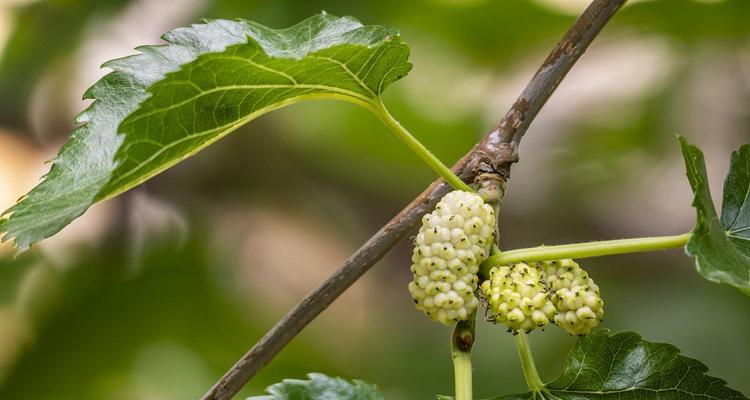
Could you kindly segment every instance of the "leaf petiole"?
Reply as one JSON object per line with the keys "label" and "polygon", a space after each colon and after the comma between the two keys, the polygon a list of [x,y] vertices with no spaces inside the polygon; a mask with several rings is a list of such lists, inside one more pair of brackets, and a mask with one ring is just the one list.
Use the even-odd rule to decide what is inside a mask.
{"label": "leaf petiole", "polygon": [[373,102],[371,107],[367,107],[379,117],[384,124],[389,127],[396,136],[400,139],[418,156],[431,168],[449,184],[455,189],[474,192],[470,187],[457,176],[428,149],[420,142],[393,117],[379,98],[377,102]]}

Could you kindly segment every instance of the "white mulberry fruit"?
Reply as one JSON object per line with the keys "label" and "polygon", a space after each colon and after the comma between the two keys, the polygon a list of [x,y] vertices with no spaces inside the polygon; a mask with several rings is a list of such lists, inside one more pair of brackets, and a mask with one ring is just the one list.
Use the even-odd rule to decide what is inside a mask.
{"label": "white mulberry fruit", "polygon": [[552,294],[551,298],[557,310],[554,320],[557,325],[572,335],[581,336],[588,333],[599,324],[603,316],[603,301],[600,296],[599,288],[589,276],[576,262],[570,259],[559,260],[542,262],[538,263],[543,272],[544,278]]}
{"label": "white mulberry fruit", "polygon": [[478,280],[477,275],[479,264],[487,258],[494,235],[495,218],[493,208],[485,203],[478,194],[457,190],[444,195],[433,212],[424,216],[420,230],[415,239],[411,270],[413,274],[413,281],[409,283],[408,287],[416,307],[432,319],[450,326],[460,320],[466,320],[479,304],[475,294]]}
{"label": "white mulberry fruit", "polygon": [[501,322],[507,326],[510,332],[524,331],[528,333],[534,329],[544,327],[553,319],[556,312],[555,307],[548,297],[549,293],[542,279],[542,272],[535,266],[531,266],[525,263],[519,263],[514,265],[494,267],[490,271],[490,278],[483,282],[481,287],[496,322]]}

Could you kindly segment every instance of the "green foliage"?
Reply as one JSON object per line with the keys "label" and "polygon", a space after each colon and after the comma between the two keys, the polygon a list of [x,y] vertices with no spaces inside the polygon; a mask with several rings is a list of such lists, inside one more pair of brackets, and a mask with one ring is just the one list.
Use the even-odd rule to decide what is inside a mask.
{"label": "green foliage", "polygon": [[546,386],[547,392],[502,396],[493,399],[516,400],[538,397],[556,399],[635,399],[692,399],[701,398],[717,400],[746,399],[741,393],[727,387],[723,380],[705,375],[707,367],[698,361],[680,355],[677,348],[668,344],[647,342],[634,332],[623,332],[610,335],[610,331],[605,329],[579,339],[567,358],[561,377]]}
{"label": "green foliage", "polygon": [[[5,296],[0,296],[0,325],[4,344],[15,345],[12,336],[6,336],[14,327],[33,329],[33,346],[19,345],[19,356],[11,366],[0,365],[0,399],[40,399],[81,400],[162,398],[167,399],[199,399],[236,356],[246,350],[247,338],[260,337],[277,318],[279,304],[242,301],[227,295],[231,290],[216,278],[230,271],[230,266],[207,245],[211,239],[198,229],[184,241],[174,236],[163,236],[147,244],[140,258],[134,260],[126,239],[119,237],[105,244],[101,251],[80,256],[75,264],[64,270],[44,262],[39,251],[29,252],[13,260],[0,258],[0,290],[18,280],[20,297],[15,304]],[[319,369],[341,374],[345,373],[314,336],[294,342],[235,398],[243,399],[288,376],[302,376],[308,371]],[[5,317],[9,306],[28,315],[30,325],[14,325]],[[80,377],[86,377],[82,386]]]}
{"label": "green foliage", "polygon": [[[76,120],[82,124],[58,157],[45,181],[0,218],[0,232],[22,249],[58,231],[94,203],[112,197],[135,186],[193,154],[256,117],[301,100],[326,98],[344,100],[369,108],[378,105],[383,89],[409,72],[408,48],[393,30],[359,24],[356,20],[321,14],[289,29],[276,30],[246,21],[212,21],[167,33],[168,46],[140,47],[141,54],[108,63],[114,71],[87,92],[87,97],[97,101]],[[221,345],[249,336],[244,320],[222,314],[222,294],[197,284],[210,278],[179,268],[179,273],[170,270],[144,286],[106,290],[81,303],[95,313],[66,310],[35,343],[36,350],[24,355],[5,392],[28,393],[26,382],[37,381],[39,376],[54,377],[43,385],[30,386],[38,392],[59,395],[76,368],[87,368],[89,387],[101,387],[126,378],[89,379],[104,365],[125,371],[133,364],[130,358],[142,345],[172,333],[176,336],[189,332],[190,344],[216,368],[242,349],[215,349],[205,345],[208,337],[215,337],[216,323],[206,333],[193,326],[195,315],[218,319]],[[574,399],[611,397],[745,399],[742,394],[726,387],[724,381],[706,376],[705,365],[680,355],[674,346],[646,342],[636,334],[601,331],[579,340],[568,359],[563,374],[542,393],[499,397],[495,399],[522,399],[543,396]],[[387,1],[375,9],[397,16],[420,15],[420,30],[429,40],[463,46],[477,64],[498,67],[559,33],[572,17],[561,17],[530,2],[480,2],[456,12],[457,5],[439,2],[391,7]],[[694,234],[686,250],[695,257],[699,272],[710,280],[733,285],[750,294],[750,171],[750,146],[743,146],[733,157],[724,192],[724,205],[720,218],[710,200],[702,152],[682,141],[699,219]],[[624,11],[624,21],[649,22],[646,29],[689,42],[723,36],[744,37],[746,2],[729,0],[717,5],[668,1],[638,4]],[[285,380],[268,388],[270,395],[250,399],[383,399],[375,385],[310,373],[309,380]],[[5,54],[11,54],[19,39],[38,37],[27,42],[66,43],[63,33],[78,36],[82,26],[77,19],[73,30],[56,24],[20,25]],[[168,364],[157,364],[151,369],[173,371],[175,389],[185,390],[185,376],[198,389],[208,385],[180,370],[182,347],[164,352],[162,344],[157,355],[170,360]],[[6,56],[4,70],[35,75],[42,65],[36,57],[52,58],[71,49],[56,45],[47,53],[30,52],[24,60]],[[629,132],[613,144],[611,135],[596,135],[610,150],[645,146]],[[350,149],[377,147],[354,142],[349,148],[341,144],[342,157],[326,157],[339,165],[351,164],[346,157],[361,161],[363,156]],[[0,74],[0,94],[19,83],[31,87],[14,75]],[[368,129],[354,117],[349,124],[339,123],[340,136]],[[203,293],[203,297],[190,296],[191,321],[183,320],[184,293]],[[427,368],[414,368],[417,357],[404,357],[403,345],[397,351],[411,371],[435,367],[431,362]],[[177,263],[171,253],[154,264],[189,264],[190,256]],[[380,156],[370,150],[369,155],[378,168],[390,168]],[[697,19],[710,7],[722,10],[718,17]],[[21,101],[0,114],[17,116]],[[502,51],[486,52],[499,41],[505,43]],[[101,269],[98,262],[87,271],[110,272],[115,268]],[[256,4],[229,0],[241,7],[260,7]],[[10,292],[11,281],[0,284],[0,292]],[[112,357],[111,342],[117,343],[120,356]],[[85,360],[70,368],[64,360]],[[283,14],[306,13],[301,6]],[[90,333],[93,340],[79,339],[81,332]],[[310,133],[311,143],[320,144],[320,137]],[[425,8],[438,9],[424,20]],[[436,128],[453,132],[474,129],[447,129],[436,124]],[[433,134],[443,147],[450,141]],[[92,2],[87,0],[77,9],[89,9]],[[322,120],[318,108],[310,108],[317,119]],[[118,7],[128,1],[106,0]],[[428,371],[430,385],[439,384]],[[172,316],[175,321],[165,323],[163,315]],[[177,286],[180,280],[197,286]],[[214,376],[199,370],[194,376]],[[54,13],[43,21],[59,19]],[[118,340],[105,339],[107,331]],[[649,12],[662,7],[667,13]],[[309,356],[296,359],[309,363]],[[81,396],[76,386],[70,392]]]}
{"label": "green foliage", "polygon": [[112,61],[104,65],[114,70],[86,92],[85,97],[96,101],[75,120],[83,125],[75,131],[56,159],[46,179],[6,213],[6,220],[0,220],[0,234],[7,233],[2,240],[15,239],[16,248],[23,250],[36,242],[54,234],[84,212],[93,203],[116,196],[188,157],[246,123],[268,112],[305,99],[341,99],[368,107],[375,107],[384,88],[409,72],[408,46],[401,42],[396,31],[379,26],[364,26],[351,17],[340,18],[322,13],[287,29],[275,30],[252,22],[217,20],[175,30],[163,36],[169,45],[140,47],[141,54]]}
{"label": "green foliage", "polygon": [[710,195],[703,154],[697,147],[689,144],[684,138],[680,138],[689,181],[695,196],[693,204],[697,212],[697,224],[692,237],[686,246],[686,252],[695,258],[698,272],[712,282],[729,284],[738,288],[750,295],[750,195],[750,145],[744,145],[732,155],[729,172],[725,181],[721,217],[718,216]]}
{"label": "green foliage", "polygon": [[267,390],[270,395],[264,396],[254,396],[247,400],[309,400],[332,399],[363,400],[383,400],[384,398],[376,386],[359,380],[355,380],[350,382],[340,378],[333,378],[322,374],[314,373],[308,374],[309,380],[286,379],[279,383],[270,386]]}

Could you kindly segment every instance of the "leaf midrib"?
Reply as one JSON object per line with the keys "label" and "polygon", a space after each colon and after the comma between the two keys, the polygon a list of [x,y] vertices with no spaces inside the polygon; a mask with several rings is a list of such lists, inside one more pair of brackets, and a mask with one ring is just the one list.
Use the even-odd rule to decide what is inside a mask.
{"label": "leaf midrib", "polygon": [[[703,397],[716,400],[721,400],[721,398],[703,393],[704,394],[692,393],[683,389],[675,388],[656,389],[645,387],[633,387],[627,389],[607,391],[602,391],[568,390],[552,390],[552,392],[557,393],[586,394],[604,395],[638,391],[639,390],[647,391],[656,393],[673,391],[685,394],[691,397]],[[732,397],[735,398],[743,398],[741,397]]]}
{"label": "leaf midrib", "polygon": [[[314,89],[325,90],[357,98],[363,101],[372,102],[372,99],[352,91],[325,85],[317,84],[263,84],[259,85],[238,85],[222,86],[202,91],[195,95],[180,102],[172,104],[168,106],[151,110],[126,121],[129,123],[134,123],[148,117],[161,113],[173,110],[198,99],[206,95],[223,91],[238,90],[267,89],[286,89],[290,88],[301,89]],[[184,81],[183,84],[192,84],[192,82]]]}
{"label": "leaf midrib", "polygon": [[351,71],[346,64],[340,61],[333,58],[313,55],[309,55],[308,57],[313,58],[326,60],[338,65],[358,83],[365,91],[369,93],[372,98],[378,98],[377,94],[359,78],[359,76]]}
{"label": "leaf midrib", "polygon": [[[127,121],[131,124],[148,117],[172,110],[194,101],[208,94],[234,90],[273,89],[291,88],[296,89],[311,89],[326,90],[334,93],[352,97],[368,105],[375,106],[374,99],[378,98],[377,94],[356,74],[348,68],[345,63],[330,57],[318,56],[309,53],[306,57],[321,59],[331,62],[337,65],[356,82],[364,90],[373,97],[368,97],[356,92],[323,84],[299,84],[291,75],[269,68],[261,68],[268,71],[279,74],[290,79],[294,83],[286,84],[237,85],[222,86],[206,90],[201,89],[190,81],[170,82],[170,84],[189,84],[201,92],[182,101],[169,106],[151,110]],[[293,103],[305,97],[305,95],[295,96],[278,103],[273,103],[231,123],[208,130],[193,133],[177,140],[166,144],[151,156],[110,183],[110,186],[115,186],[126,178],[139,170],[169,149],[185,141],[216,132],[226,131],[178,159],[175,163],[184,159],[255,118],[261,113],[269,112]],[[369,63],[370,67],[366,75],[370,73],[372,67],[375,63],[370,63],[373,55],[378,54],[377,60],[385,51],[374,52],[363,65],[360,70]],[[142,182],[175,164],[171,163],[163,168],[155,170],[154,174],[148,174],[137,181]],[[311,98],[338,98],[322,94],[309,96]],[[252,60],[239,57],[231,57],[257,66]],[[119,193],[119,192],[104,197],[107,198],[112,197]],[[384,76],[393,71],[392,67]]]}
{"label": "leaf midrib", "polygon": [[[158,168],[142,176],[131,184],[120,187],[120,188],[97,199],[97,201],[101,201],[109,199],[118,195],[132,187],[136,186],[187,158],[213,143],[219,140],[238,128],[261,115],[293,104],[302,100],[329,99],[342,100],[361,105],[368,109],[374,106],[370,99],[357,97],[353,98],[349,96],[333,93],[317,93],[315,94],[306,94],[292,97],[257,110],[238,120],[207,131],[195,132],[189,137],[192,138],[216,131],[223,131],[223,132],[191,150],[191,151],[168,163],[162,165]],[[114,180],[109,182],[107,186],[112,187],[116,187],[125,178],[131,175],[159,155],[165,150],[177,144],[175,141],[167,144],[158,152]]]}

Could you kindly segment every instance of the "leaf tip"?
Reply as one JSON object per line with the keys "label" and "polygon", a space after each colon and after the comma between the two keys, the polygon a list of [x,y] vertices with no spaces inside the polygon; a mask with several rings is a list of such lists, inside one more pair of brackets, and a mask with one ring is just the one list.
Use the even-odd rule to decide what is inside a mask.
{"label": "leaf tip", "polygon": [[681,147],[684,153],[688,148],[694,147],[686,138],[678,133],[676,133],[675,136],[680,144]]}

